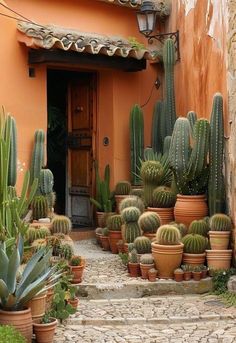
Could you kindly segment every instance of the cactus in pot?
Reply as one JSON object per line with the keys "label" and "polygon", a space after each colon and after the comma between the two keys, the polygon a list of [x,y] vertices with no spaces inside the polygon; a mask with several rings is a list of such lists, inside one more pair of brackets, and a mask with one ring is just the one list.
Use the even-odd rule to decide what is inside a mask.
{"label": "cactus in pot", "polygon": [[130,194],[131,189],[131,185],[130,182],[126,181],[121,181],[117,182],[117,183],[115,187],[115,195],[126,195]]}
{"label": "cactus in pot", "polygon": [[181,237],[179,230],[174,226],[170,225],[164,225],[160,226],[156,234],[156,240],[158,244],[163,245],[177,245],[180,243]]}
{"label": "cactus in pot", "polygon": [[222,213],[217,213],[210,217],[209,223],[210,227],[209,235],[211,248],[213,250],[227,250],[229,245],[230,236],[232,227],[232,221],[230,217]]}
{"label": "cactus in pot", "polygon": [[133,248],[131,252],[129,254],[129,261],[128,263],[130,275],[131,277],[135,277],[139,276],[139,266],[137,252],[135,248]]}
{"label": "cactus in pot", "polygon": [[139,209],[140,213],[143,213],[145,208],[143,201],[137,196],[133,195],[130,195],[121,201],[119,208],[120,212],[122,212],[125,208],[132,207],[137,207]]}
{"label": "cactus in pot", "polygon": [[51,224],[52,224],[51,230],[53,234],[58,233],[62,233],[66,235],[67,235],[70,233],[72,226],[70,219],[66,216],[62,215],[56,215],[53,219]]}
{"label": "cactus in pot", "polygon": [[32,210],[32,215],[34,220],[37,220],[41,218],[46,218],[48,215],[48,203],[46,197],[42,195],[38,195],[37,197],[36,195],[32,202],[31,206]]}
{"label": "cactus in pot", "polygon": [[134,247],[137,251],[138,254],[146,254],[151,253],[151,244],[150,240],[146,237],[144,236],[140,236],[135,239],[133,243],[134,243]]}
{"label": "cactus in pot", "polygon": [[138,223],[140,227],[140,228],[144,233],[148,233],[155,234],[160,226],[161,225],[161,221],[159,216],[157,213],[149,211],[145,212],[139,217]]}
{"label": "cactus in pot", "polygon": [[107,226],[110,232],[111,231],[121,231],[121,227],[123,223],[122,216],[120,215],[113,215],[109,217],[107,221]]}
{"label": "cactus in pot", "polygon": [[136,237],[141,236],[141,232],[140,228],[138,224],[138,220],[141,214],[138,208],[134,207],[126,207],[121,213],[122,218],[125,224],[124,227],[124,231],[125,239],[126,243],[133,243]]}
{"label": "cactus in pot", "polygon": [[154,189],[152,199],[152,203],[153,207],[162,208],[169,208],[174,207],[176,200],[176,194],[172,191],[170,187],[162,186],[161,186]]}
{"label": "cactus in pot", "polygon": [[123,221],[121,215],[112,215],[114,216],[110,216],[107,221],[107,227],[109,231],[109,240],[110,246],[112,253],[118,253],[118,248],[117,244],[122,238],[121,228],[123,223]]}
{"label": "cactus in pot", "polygon": [[229,216],[222,213],[217,213],[211,217],[209,223],[211,232],[212,231],[230,231],[232,227],[232,221],[230,217]]}
{"label": "cactus in pot", "polygon": [[152,268],[154,268],[154,260],[151,254],[145,254],[140,257],[140,263],[141,275],[142,279],[148,279],[148,271]]}
{"label": "cactus in pot", "polygon": [[205,250],[207,249],[208,243],[208,239],[205,237],[201,235],[197,234],[187,234],[182,240],[184,247],[183,262],[184,264],[193,265],[199,265],[204,264],[206,255]]}
{"label": "cactus in pot", "polygon": [[209,227],[205,221],[203,220],[195,220],[190,224],[188,232],[194,234],[203,235],[201,236],[207,237],[209,229]]}

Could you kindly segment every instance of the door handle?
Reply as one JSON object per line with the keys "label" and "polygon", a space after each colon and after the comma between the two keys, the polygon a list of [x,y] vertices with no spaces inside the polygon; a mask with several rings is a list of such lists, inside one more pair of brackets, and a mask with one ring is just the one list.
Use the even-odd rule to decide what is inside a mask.
{"label": "door handle", "polygon": [[78,106],[77,108],[76,106],[75,112],[78,113],[83,112],[84,109],[83,106]]}

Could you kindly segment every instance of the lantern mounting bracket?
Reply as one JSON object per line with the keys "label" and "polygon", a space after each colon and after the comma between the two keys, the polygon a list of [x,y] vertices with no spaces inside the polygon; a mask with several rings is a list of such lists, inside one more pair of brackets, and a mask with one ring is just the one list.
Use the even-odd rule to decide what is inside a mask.
{"label": "lantern mounting bracket", "polygon": [[160,42],[162,44],[164,44],[165,40],[169,38],[171,38],[174,42],[175,49],[176,55],[176,59],[179,60],[180,60],[180,56],[179,41],[179,31],[175,31],[177,32],[163,33],[161,33],[153,35],[145,35],[148,40],[148,43],[151,44],[152,44],[154,40],[156,40]]}

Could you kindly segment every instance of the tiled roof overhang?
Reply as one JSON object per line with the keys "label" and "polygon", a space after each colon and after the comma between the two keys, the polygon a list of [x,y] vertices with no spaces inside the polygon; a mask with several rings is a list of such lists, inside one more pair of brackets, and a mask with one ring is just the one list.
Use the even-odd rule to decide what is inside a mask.
{"label": "tiled roof overhang", "polygon": [[66,51],[75,51],[79,53],[87,53],[95,55],[100,54],[110,56],[118,56],[126,58],[130,57],[139,60],[143,59],[152,60],[156,60],[156,52],[146,49],[134,49],[131,45],[129,41],[117,36],[107,36],[94,33],[88,33],[82,32],[72,29],[63,28],[49,25],[45,26],[22,22],[18,22],[18,29],[20,32],[18,39],[29,47],[35,49],[60,49]]}

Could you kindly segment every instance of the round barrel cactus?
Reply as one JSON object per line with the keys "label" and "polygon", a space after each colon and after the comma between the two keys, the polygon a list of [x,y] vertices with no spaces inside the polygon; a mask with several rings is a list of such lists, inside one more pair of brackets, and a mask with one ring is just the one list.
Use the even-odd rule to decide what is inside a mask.
{"label": "round barrel cactus", "polygon": [[179,231],[175,226],[171,225],[161,225],[157,231],[156,238],[157,243],[161,245],[176,245],[180,244],[181,236]]}
{"label": "round barrel cactus", "polygon": [[140,198],[140,197],[133,195],[132,196],[130,195],[121,201],[119,208],[120,212],[122,212],[125,208],[130,207],[135,207],[139,209],[141,213],[143,213],[145,208],[143,201]]}
{"label": "round barrel cactus", "polygon": [[141,231],[139,226],[137,222],[127,222],[124,227],[125,233],[125,239],[126,243],[133,243],[136,238],[140,236],[141,236]]}
{"label": "round barrel cactus", "polygon": [[187,234],[184,238],[183,236],[182,242],[184,245],[184,251],[185,253],[196,254],[200,254],[204,253],[207,247],[208,241],[208,239],[207,238],[197,234]]}
{"label": "round barrel cactus", "polygon": [[143,232],[152,233],[156,233],[161,224],[161,222],[160,218],[158,214],[154,212],[148,211],[149,212],[144,212],[139,218],[138,223],[140,227],[140,228]]}
{"label": "round barrel cactus", "polygon": [[41,218],[46,218],[48,215],[48,203],[46,197],[42,195],[39,195],[34,198],[31,204],[32,211],[32,215],[34,220],[37,220]]}
{"label": "round barrel cactus", "polygon": [[176,195],[171,189],[171,188],[165,186],[161,186],[154,189],[152,197],[152,203],[153,207],[160,208],[169,208],[174,207],[176,200]]}
{"label": "round barrel cactus", "polygon": [[171,222],[168,224],[175,226],[179,231],[181,235],[181,237],[185,236],[188,232],[188,229],[185,224],[181,223]]}
{"label": "round barrel cactus", "polygon": [[139,254],[144,254],[151,253],[151,243],[149,239],[149,238],[142,236],[138,237],[134,240],[134,246],[138,253]]}
{"label": "round barrel cactus", "polygon": [[115,194],[118,195],[126,195],[130,194],[131,189],[131,185],[130,182],[126,181],[120,181],[116,184],[115,189]]}
{"label": "round barrel cactus", "polygon": [[210,218],[210,230],[213,231],[230,231],[232,227],[232,222],[230,217],[226,215],[221,213],[218,213],[214,215]]}
{"label": "round barrel cactus", "polygon": [[140,211],[137,207],[131,206],[133,207],[128,207],[124,209],[121,213],[121,216],[124,222],[126,223],[133,222],[137,222],[140,216]]}
{"label": "round barrel cactus", "polygon": [[140,259],[140,263],[143,264],[153,264],[154,262],[153,256],[150,254],[145,254],[141,256]]}
{"label": "round barrel cactus", "polygon": [[110,216],[107,221],[107,226],[110,231],[121,231],[121,227],[123,223],[122,216],[120,215],[112,215],[114,216]]}
{"label": "round barrel cactus", "polygon": [[190,224],[188,232],[191,234],[191,233],[196,234],[203,235],[201,236],[207,237],[209,229],[209,227],[207,223],[203,220],[195,220]]}
{"label": "round barrel cactus", "polygon": [[51,230],[53,234],[58,233],[62,233],[66,235],[70,233],[72,226],[71,222],[69,218],[63,215],[58,215],[54,217],[52,221],[52,228]]}
{"label": "round barrel cactus", "polygon": [[41,193],[44,195],[51,193],[53,191],[54,179],[53,173],[52,173],[50,169],[41,169],[39,177],[39,184]]}

